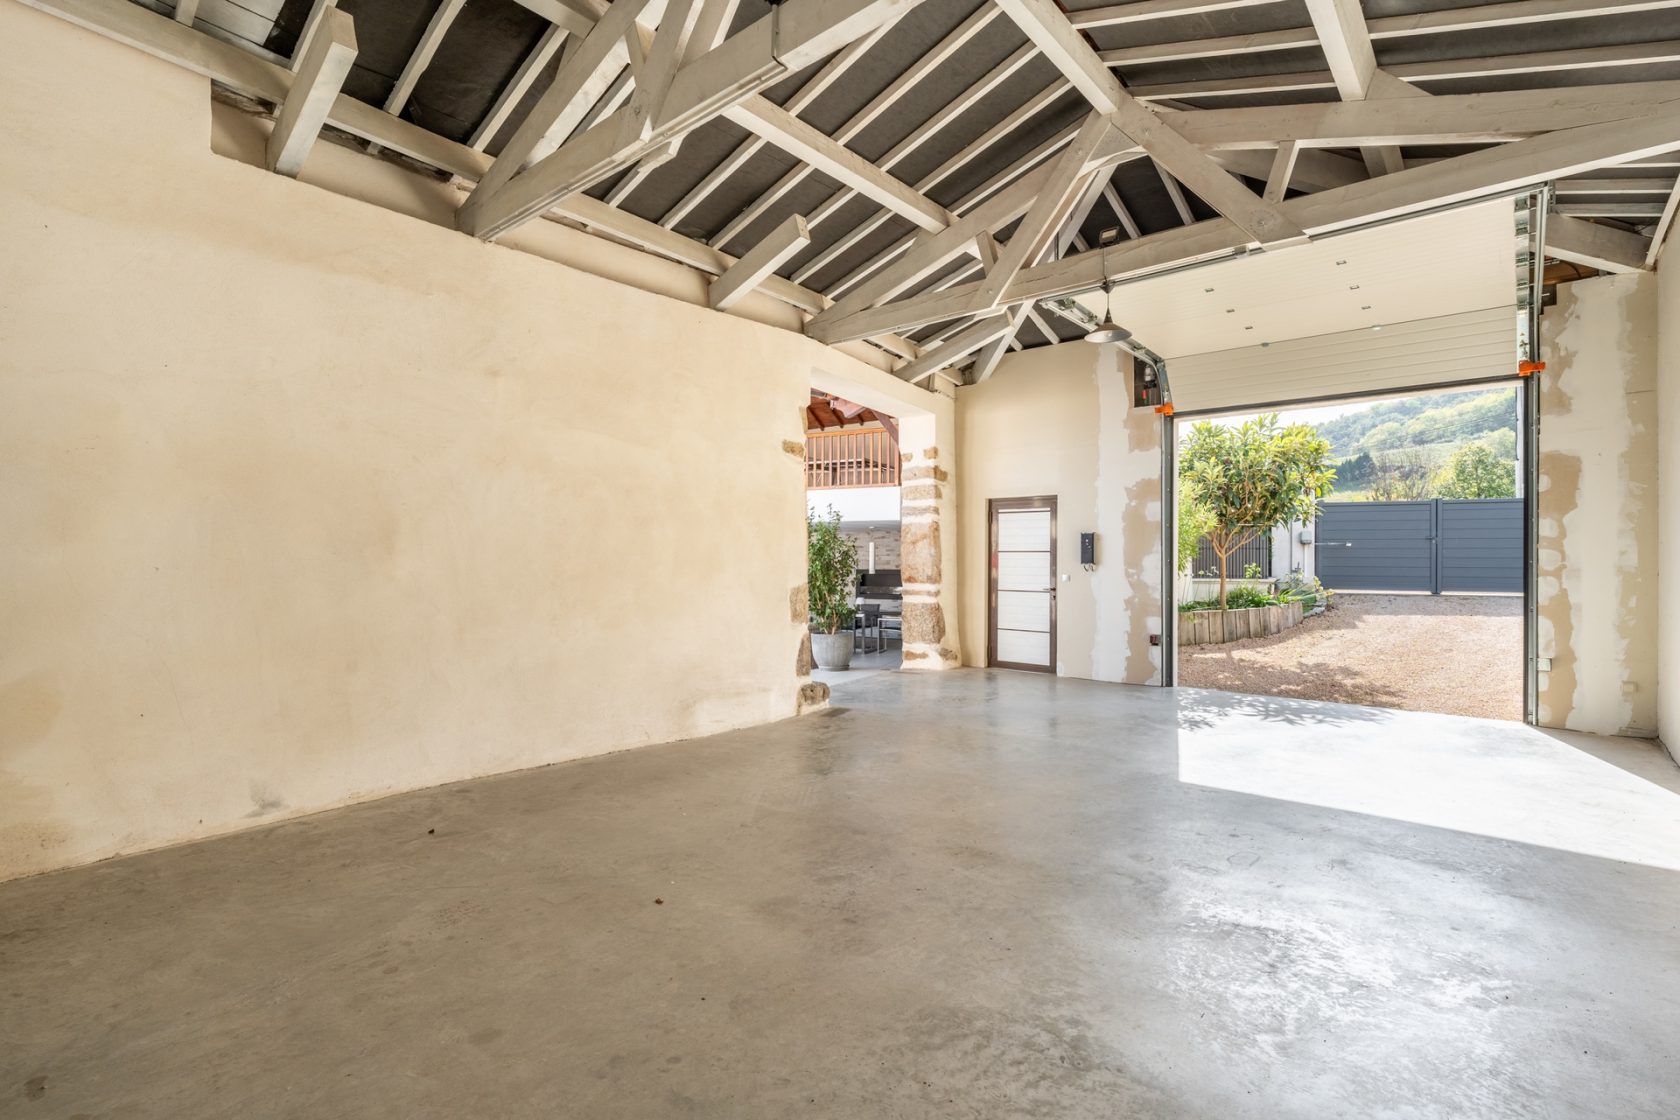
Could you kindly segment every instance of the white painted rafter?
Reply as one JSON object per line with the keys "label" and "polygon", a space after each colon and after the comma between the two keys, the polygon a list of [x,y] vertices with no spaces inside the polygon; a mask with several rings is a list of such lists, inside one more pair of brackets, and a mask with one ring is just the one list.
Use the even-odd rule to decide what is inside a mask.
{"label": "white painted rafter", "polygon": [[809,242],[810,234],[805,220],[800,215],[792,215],[756,246],[745,254],[709,286],[709,301],[714,310],[726,310],[755,289]]}
{"label": "white painted rafter", "polygon": [[1547,215],[1545,229],[1545,250],[1548,256],[1610,272],[1633,272],[1647,267],[1647,257],[1652,245],[1651,239],[1632,233],[1561,214],[1553,213]]}
{"label": "white painted rafter", "polygon": [[444,37],[461,11],[465,0],[444,0],[434,12],[414,50],[410,55],[385,104],[386,111],[396,115],[402,112],[422,75],[429,66]]}
{"label": "white painted rafter", "polygon": [[470,136],[468,145],[476,150],[482,151],[489,145],[547,65],[561,49],[569,33],[558,24],[551,24],[510,80],[504,85],[492,107]]}
{"label": "white painted rafter", "polygon": [[351,16],[335,7],[326,13],[319,32],[313,39],[292,86],[281,103],[266,148],[266,162],[269,170],[296,178],[327,119],[357,54],[357,45]]}
{"label": "white painted rafter", "polygon": [[[962,46],[970,41],[998,16],[997,8],[984,4],[932,48],[921,55],[891,83],[833,133],[831,139],[842,148],[906,96],[922,81],[949,61]],[[724,248],[802,183],[814,169],[807,160],[794,168],[735,216],[710,242]],[[775,137],[758,133],[761,139],[787,150]],[[802,159],[800,152],[788,152]],[[793,116],[799,110],[787,110]]]}
{"label": "white painted rafter", "polygon": [[1175,129],[1125,91],[1094,50],[1052,0],[996,0],[999,5],[1100,114],[1108,114],[1111,124],[1145,151],[1165,170],[1215,209],[1250,233],[1263,248],[1299,243],[1306,235],[1274,206],[1252,193],[1243,183],[1186,140]]}

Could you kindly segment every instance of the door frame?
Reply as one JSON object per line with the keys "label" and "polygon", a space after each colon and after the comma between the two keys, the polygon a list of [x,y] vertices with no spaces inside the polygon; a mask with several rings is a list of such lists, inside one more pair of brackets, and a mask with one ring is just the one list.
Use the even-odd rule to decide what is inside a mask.
{"label": "door frame", "polygon": [[[1055,674],[1057,661],[1057,582],[1058,578],[1057,495],[1043,495],[1032,497],[987,499],[988,536],[988,618],[986,663],[988,667]],[[996,652],[997,626],[997,545],[998,541],[997,512],[1046,510],[1050,512],[1050,611],[1048,664],[1044,666],[999,661]]]}

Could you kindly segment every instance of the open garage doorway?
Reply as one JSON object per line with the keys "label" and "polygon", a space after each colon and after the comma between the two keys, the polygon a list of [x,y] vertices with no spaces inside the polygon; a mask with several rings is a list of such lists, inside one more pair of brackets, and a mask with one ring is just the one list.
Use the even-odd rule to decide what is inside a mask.
{"label": "open garage doorway", "polygon": [[[1523,381],[1175,419],[1180,563],[1176,575],[1177,683],[1182,686],[1509,720],[1524,719],[1526,551]],[[1196,486],[1201,457],[1267,437],[1278,440],[1279,454],[1310,458],[1326,468],[1315,514],[1273,525],[1225,526],[1201,534],[1215,505]]]}

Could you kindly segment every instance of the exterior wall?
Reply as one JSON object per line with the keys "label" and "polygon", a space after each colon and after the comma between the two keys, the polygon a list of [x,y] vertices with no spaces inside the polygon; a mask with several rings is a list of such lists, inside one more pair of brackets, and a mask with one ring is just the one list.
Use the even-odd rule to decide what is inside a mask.
{"label": "exterior wall", "polygon": [[[213,154],[208,81],[13,3],[0,4],[0,93],[8,128],[0,153],[0,379],[0,516],[6,557],[0,599],[0,878],[237,829],[402,790],[791,716],[800,702],[803,626],[803,415],[813,372],[894,379],[795,334],[602,279]],[[947,417],[949,400],[917,393]]]}
{"label": "exterior wall", "polygon": [[1657,585],[1658,646],[1657,716],[1660,736],[1672,756],[1680,763],[1680,586],[1675,574],[1680,568],[1680,244],[1671,233],[1670,242],[1657,276],[1659,337],[1657,379],[1658,506],[1659,564],[1671,571],[1666,585]]}
{"label": "exterior wall", "polygon": [[[1162,624],[1161,577],[1160,418],[1152,410],[1131,408],[1131,360],[1115,347],[1076,342],[1008,355],[986,382],[957,391],[963,597],[963,661],[971,665],[985,665],[988,632],[989,498],[1057,496],[1057,569],[1067,579],[1057,584],[1057,670],[1060,675],[1140,684],[1160,682],[1160,648],[1149,643]],[[1079,534],[1097,532],[1097,570],[1087,573],[1079,565]]]}
{"label": "exterior wall", "polygon": [[1655,735],[1657,723],[1657,280],[1650,273],[1605,276],[1558,286],[1558,302],[1543,317],[1542,347],[1547,369],[1540,375],[1539,656],[1551,658],[1551,670],[1540,674],[1540,724],[1603,734]]}
{"label": "exterior wall", "polygon": [[858,549],[858,569],[860,573],[869,571],[869,555],[870,545],[874,545],[874,567],[878,570],[895,570],[901,568],[901,530],[895,525],[889,528],[877,529],[864,529],[847,532],[846,536],[856,544]]}

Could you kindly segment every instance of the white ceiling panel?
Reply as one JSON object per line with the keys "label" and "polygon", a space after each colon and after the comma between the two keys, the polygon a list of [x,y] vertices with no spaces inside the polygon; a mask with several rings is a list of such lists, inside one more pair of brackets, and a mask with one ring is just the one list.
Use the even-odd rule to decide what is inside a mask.
{"label": "white ceiling panel", "polygon": [[[1134,332],[1138,342],[1168,359],[1512,305],[1517,297],[1516,236],[1512,201],[1501,199],[1315,241],[1306,245],[1247,256],[1115,288],[1114,319]],[[1077,298],[1100,317],[1103,297],[1100,290]]]}

